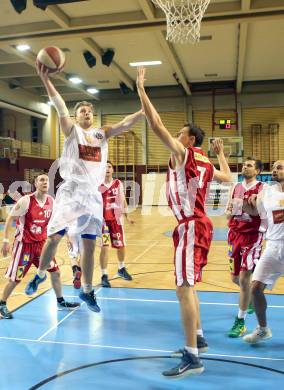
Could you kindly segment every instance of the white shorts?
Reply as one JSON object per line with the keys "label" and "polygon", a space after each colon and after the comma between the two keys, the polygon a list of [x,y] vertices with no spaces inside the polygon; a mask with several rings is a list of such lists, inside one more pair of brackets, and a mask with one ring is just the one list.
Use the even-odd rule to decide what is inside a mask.
{"label": "white shorts", "polygon": [[262,255],[257,264],[253,274],[252,281],[257,281],[261,282],[266,285],[269,290],[272,290],[273,287],[278,278],[284,275],[284,242],[279,240],[280,241],[274,241],[266,240],[266,247]]}
{"label": "white shorts", "polygon": [[49,236],[65,229],[77,222],[77,233],[81,235],[86,234],[101,236],[103,216],[103,203],[101,193],[96,189],[90,191],[88,188],[76,183],[71,182],[66,182],[61,185],[57,192],[52,215],[48,225],[47,234]]}

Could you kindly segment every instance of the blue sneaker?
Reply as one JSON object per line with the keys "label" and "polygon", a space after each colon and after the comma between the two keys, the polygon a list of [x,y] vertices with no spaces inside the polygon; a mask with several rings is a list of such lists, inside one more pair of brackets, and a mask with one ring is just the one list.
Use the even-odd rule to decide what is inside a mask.
{"label": "blue sneaker", "polygon": [[90,293],[84,293],[82,290],[79,294],[79,298],[83,300],[87,305],[89,309],[95,312],[100,312],[100,308],[97,303],[95,294],[93,289]]}
{"label": "blue sneaker", "polygon": [[37,290],[40,283],[44,282],[47,278],[46,274],[43,278],[41,278],[36,274],[32,280],[30,280],[26,286],[25,291],[26,295],[30,295],[34,294]]}
{"label": "blue sneaker", "polygon": [[124,266],[123,268],[119,269],[117,273],[117,275],[125,280],[130,281],[132,280],[132,277],[128,272]]}
{"label": "blue sneaker", "polygon": [[163,372],[162,374],[166,377],[169,378],[179,378],[183,377],[187,375],[201,374],[204,370],[204,367],[201,361],[198,356],[196,356],[184,350],[183,355],[179,364],[171,369]]}

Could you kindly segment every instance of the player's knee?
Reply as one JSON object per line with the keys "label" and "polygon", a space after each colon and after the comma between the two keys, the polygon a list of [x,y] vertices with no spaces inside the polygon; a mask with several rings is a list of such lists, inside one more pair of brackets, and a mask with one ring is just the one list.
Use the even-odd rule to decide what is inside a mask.
{"label": "player's knee", "polygon": [[58,244],[61,238],[60,236],[55,234],[56,235],[52,235],[47,238],[46,245],[53,247],[56,247]]}
{"label": "player's knee", "polygon": [[253,281],[251,287],[251,294],[254,296],[258,296],[256,295],[262,294],[265,287],[266,286],[262,283],[258,281]]}

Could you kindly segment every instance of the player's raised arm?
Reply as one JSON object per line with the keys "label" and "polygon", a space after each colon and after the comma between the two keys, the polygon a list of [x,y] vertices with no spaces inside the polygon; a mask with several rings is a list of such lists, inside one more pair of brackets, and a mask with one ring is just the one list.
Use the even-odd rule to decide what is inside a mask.
{"label": "player's raised arm", "polygon": [[218,162],[219,162],[220,170],[215,169],[213,179],[214,179],[220,182],[230,182],[232,179],[231,172],[226,158],[224,154],[224,151],[223,140],[219,138],[216,138],[213,142],[213,149],[217,156]]}
{"label": "player's raised arm", "polygon": [[61,130],[67,138],[70,134],[73,126],[73,122],[70,116],[69,112],[63,99],[54,86],[50,79],[48,74],[48,70],[42,65],[36,63],[36,68],[37,72],[43,83],[47,91],[50,100],[53,104],[57,112],[59,119]]}
{"label": "player's raised arm", "polygon": [[161,140],[168,149],[177,157],[178,161],[183,161],[185,154],[185,149],[181,142],[174,138],[169,132],[164,125],[157,111],[151,102],[145,91],[144,87],[145,75],[145,68],[141,67],[138,67],[137,72],[137,88],[138,94],[140,98],[141,104],[148,122],[150,126],[154,132]]}
{"label": "player's raised arm", "polygon": [[121,121],[116,124],[103,126],[102,128],[105,132],[106,136],[107,139],[113,136],[119,135],[121,133],[128,130],[137,122],[144,116],[144,114],[142,110],[137,111],[137,112],[127,116]]}

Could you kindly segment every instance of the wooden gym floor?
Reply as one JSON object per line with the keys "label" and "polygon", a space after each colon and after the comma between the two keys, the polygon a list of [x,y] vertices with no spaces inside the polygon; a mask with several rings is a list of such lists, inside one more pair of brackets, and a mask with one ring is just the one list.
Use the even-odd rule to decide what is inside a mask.
{"label": "wooden gym floor", "polygon": [[[171,232],[177,223],[166,208],[153,207],[149,209],[138,209],[129,216],[136,222],[132,225],[125,223],[127,250],[127,269],[133,276],[133,281],[128,282],[116,277],[117,267],[116,251],[110,248],[110,254],[108,272],[113,287],[149,288],[154,289],[175,289],[172,259],[173,252],[172,239],[164,234]],[[203,282],[197,285],[197,290],[206,291],[237,292],[238,288],[231,282],[227,256],[227,241],[213,241],[209,256],[208,263],[203,272]],[[66,238],[62,238],[56,258],[61,270],[62,285],[72,285],[72,273],[69,258],[67,252]],[[33,266],[23,281],[15,290],[8,302],[9,309],[13,310],[35,297],[27,297],[24,293],[25,285],[35,272],[35,268]],[[4,276],[10,257],[3,259],[1,254],[0,271],[0,293],[6,281]],[[98,261],[100,248],[98,243],[96,250],[96,264],[93,283],[98,286],[101,275]],[[222,217],[211,217],[215,228],[226,228],[226,218]],[[276,285],[273,294],[284,294],[284,281],[282,277]],[[51,287],[48,281],[43,284],[38,293],[39,295]],[[0,231],[0,240],[4,232]]]}

